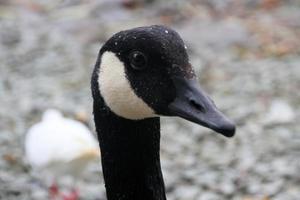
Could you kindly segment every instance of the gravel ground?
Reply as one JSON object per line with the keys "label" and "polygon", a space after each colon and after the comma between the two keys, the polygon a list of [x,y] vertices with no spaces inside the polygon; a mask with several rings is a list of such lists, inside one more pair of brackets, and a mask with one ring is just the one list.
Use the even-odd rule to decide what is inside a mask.
{"label": "gravel ground", "polygon": [[[143,1],[143,3],[124,3],[106,0],[98,1],[10,1],[0,1],[0,178],[0,199],[10,200],[21,199],[47,199],[46,177],[42,177],[31,170],[24,157],[23,140],[28,128],[39,120],[44,109],[53,107],[62,110],[66,116],[83,119],[92,130],[94,130],[91,112],[92,99],[89,88],[90,75],[100,46],[114,32],[130,27],[152,24],[165,24],[174,28],[181,34],[188,47],[192,62],[199,76],[200,82],[223,111],[238,123],[237,135],[229,140],[209,130],[179,119],[162,119],[162,135],[161,154],[168,199],[173,200],[300,200],[300,95],[299,91],[300,85],[300,1],[261,0],[227,1],[214,0],[158,1]],[[104,183],[101,173],[100,160],[90,165],[83,179],[78,182],[82,200],[105,199]],[[66,179],[61,184],[67,188],[70,181]]]}

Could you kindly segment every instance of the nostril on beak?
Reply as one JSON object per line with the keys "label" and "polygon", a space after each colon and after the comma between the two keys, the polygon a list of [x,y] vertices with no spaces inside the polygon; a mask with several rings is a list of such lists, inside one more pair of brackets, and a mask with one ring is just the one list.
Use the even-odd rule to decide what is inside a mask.
{"label": "nostril on beak", "polygon": [[205,113],[205,108],[203,106],[193,99],[189,99],[189,101],[190,105],[199,111],[203,113]]}

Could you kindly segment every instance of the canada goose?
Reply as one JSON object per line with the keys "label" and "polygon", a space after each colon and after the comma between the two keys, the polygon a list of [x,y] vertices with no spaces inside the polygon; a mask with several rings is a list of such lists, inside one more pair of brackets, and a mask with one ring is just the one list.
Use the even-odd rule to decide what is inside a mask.
{"label": "canada goose", "polygon": [[[35,170],[40,171],[40,170],[48,172],[54,182],[49,191],[50,198],[61,195],[55,182],[62,175],[68,174],[75,178],[77,178],[90,161],[94,160],[100,156],[100,152],[97,141],[88,129],[88,128],[79,122],[74,120],[65,118],[58,110],[50,109],[43,114],[42,121],[34,125],[29,129],[25,139],[25,149],[26,157],[29,163]],[[77,199],[78,195],[77,191],[75,190],[69,195],[63,195],[63,199],[73,200]]]}
{"label": "canada goose", "polygon": [[102,165],[107,196],[107,200],[166,200],[165,187],[161,170],[159,149],[160,149],[160,116],[178,116],[214,130],[228,137],[234,136],[236,126],[218,110],[213,102],[200,87],[188,57],[184,43],[177,32],[165,26],[154,25],[147,27],[140,27],[119,32],[114,35],[102,46],[93,72],[91,85],[94,102],[93,106],[95,123],[101,150]]}

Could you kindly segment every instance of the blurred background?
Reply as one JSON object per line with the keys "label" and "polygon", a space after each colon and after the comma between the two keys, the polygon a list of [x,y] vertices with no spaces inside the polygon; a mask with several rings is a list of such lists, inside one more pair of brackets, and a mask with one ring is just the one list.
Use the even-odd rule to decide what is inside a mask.
{"label": "blurred background", "polygon": [[[161,158],[168,200],[300,200],[300,4],[300,0],[115,0],[0,0],[0,199],[10,200],[21,199],[48,199],[47,186],[44,182],[44,177],[35,175],[24,157],[24,138],[29,127],[41,120],[42,113],[48,108],[56,108],[62,111],[65,116],[83,121],[94,132],[90,86],[90,76],[100,47],[113,33],[128,28],[153,24],[164,24],[173,28],[179,32],[186,43],[191,61],[197,72],[201,84],[212,97],[220,109],[237,122],[237,132],[235,137],[229,139],[186,121],[174,118],[162,119]],[[81,200],[106,200],[100,162],[98,159],[88,167],[79,183]]]}

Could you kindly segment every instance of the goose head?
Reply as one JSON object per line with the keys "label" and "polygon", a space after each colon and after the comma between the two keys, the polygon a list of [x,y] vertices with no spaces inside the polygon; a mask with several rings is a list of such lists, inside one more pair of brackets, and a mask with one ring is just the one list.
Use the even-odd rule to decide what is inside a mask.
{"label": "goose head", "polygon": [[224,115],[220,112],[214,103],[210,98],[201,88],[198,82],[187,53],[185,44],[177,32],[167,27],[155,25],[156,26],[141,27],[119,32],[112,36],[101,48],[96,66],[97,82],[97,89],[104,101],[105,105],[115,114],[120,117],[131,120],[138,120],[160,116],[177,116],[211,129],[225,136],[230,137],[234,135],[235,131],[235,125]]}

